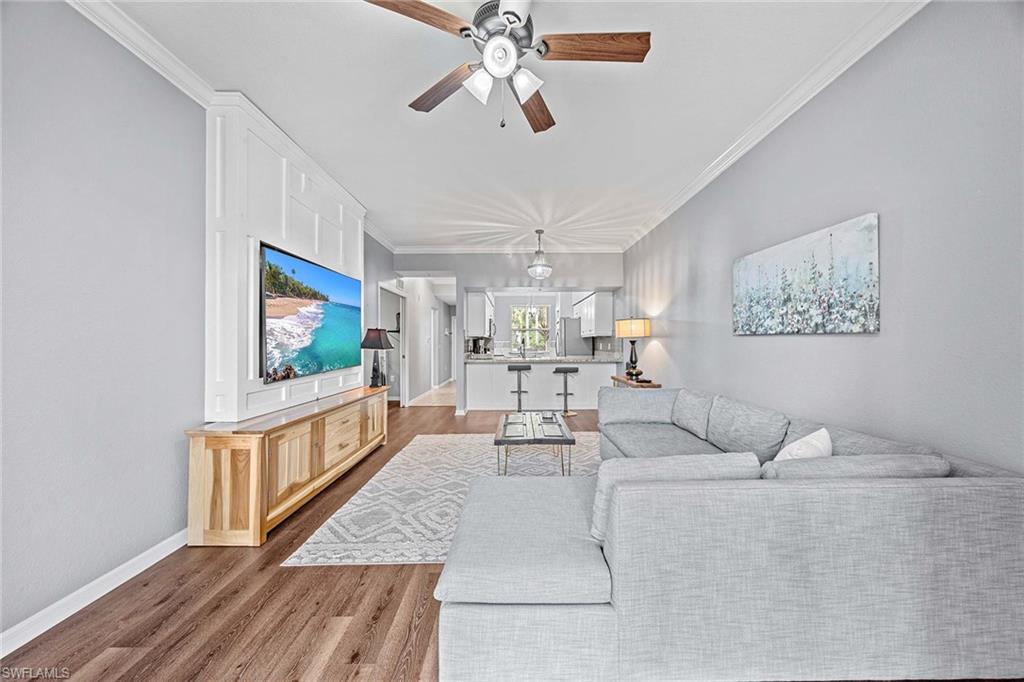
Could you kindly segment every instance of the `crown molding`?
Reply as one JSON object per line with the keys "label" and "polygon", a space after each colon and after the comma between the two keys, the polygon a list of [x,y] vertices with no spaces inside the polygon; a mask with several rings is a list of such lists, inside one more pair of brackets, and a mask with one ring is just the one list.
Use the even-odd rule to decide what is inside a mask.
{"label": "crown molding", "polygon": [[66,0],[68,4],[207,110],[213,106],[236,106],[272,129],[280,132],[300,154],[308,166],[316,171],[317,180],[333,186],[345,197],[350,208],[354,208],[360,216],[365,215],[366,207],[342,185],[317,163],[284,131],[264,112],[241,92],[229,91],[217,91],[162,44],[109,0]]}
{"label": "crown molding", "polygon": [[392,240],[387,235],[368,219],[364,218],[363,225],[364,233],[368,235],[394,254],[398,252]]}
{"label": "crown molding", "polygon": [[778,100],[726,150],[648,219],[622,246],[622,251],[627,250],[691,199],[855,63],[928,4],[930,0],[919,0],[912,2],[895,2],[886,5],[847,39],[831,52]]}
{"label": "crown molding", "polygon": [[109,0],[86,1],[80,0],[67,0],[68,4],[79,12],[203,107],[207,107],[214,97],[214,89],[144,29]]}
{"label": "crown molding", "polygon": [[[923,8],[930,0],[889,3],[827,56],[778,100],[724,152],[656,211],[622,243],[598,245],[569,249],[547,248],[547,253],[623,253],[692,198],[851,66]],[[262,117],[267,116],[240,93],[219,93],[145,30],[109,0],[66,0],[70,5],[203,107],[209,107],[213,102],[238,97]],[[381,228],[366,221],[364,230],[394,254],[482,254],[533,253],[533,247],[496,248],[489,246],[474,247],[461,244],[420,246],[395,244]],[[365,211],[360,202],[352,198]]]}
{"label": "crown molding", "polygon": [[[493,254],[507,255],[512,254],[533,254],[536,250],[536,246],[511,246],[507,247],[483,246],[474,246],[462,244],[440,245],[435,244],[418,246],[414,245],[398,245],[392,250],[395,255],[422,254],[466,255]],[[551,254],[613,253],[618,254],[624,253],[621,245],[613,243],[572,247],[556,247],[545,245],[544,253]]]}

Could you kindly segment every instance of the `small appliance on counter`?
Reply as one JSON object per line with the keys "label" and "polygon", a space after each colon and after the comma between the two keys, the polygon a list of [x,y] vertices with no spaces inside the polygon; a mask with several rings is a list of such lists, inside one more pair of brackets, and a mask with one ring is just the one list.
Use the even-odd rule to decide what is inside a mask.
{"label": "small appliance on counter", "polygon": [[593,339],[581,336],[581,318],[563,317],[558,320],[557,325],[555,342],[556,356],[560,357],[573,356],[593,356]]}
{"label": "small appliance on counter", "polygon": [[476,337],[468,339],[469,345],[469,352],[474,355],[480,355],[489,354],[491,351],[491,339],[486,337]]}

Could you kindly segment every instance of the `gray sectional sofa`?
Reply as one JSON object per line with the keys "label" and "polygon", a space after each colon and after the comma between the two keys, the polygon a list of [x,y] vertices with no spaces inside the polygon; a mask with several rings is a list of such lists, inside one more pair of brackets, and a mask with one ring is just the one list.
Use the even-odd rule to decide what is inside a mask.
{"label": "gray sectional sofa", "polygon": [[[1024,678],[1024,477],[959,457],[935,457],[933,450],[829,426],[835,456],[855,456],[823,478],[817,464],[771,462],[779,448],[819,428],[819,424],[721,397],[689,391],[602,389],[598,400],[602,456],[606,460],[595,478],[479,478],[473,482],[435,597],[442,602],[439,637],[440,675],[443,680],[764,680]],[[865,478],[855,470],[876,461],[884,476]],[[917,456],[924,464],[899,467]]]}

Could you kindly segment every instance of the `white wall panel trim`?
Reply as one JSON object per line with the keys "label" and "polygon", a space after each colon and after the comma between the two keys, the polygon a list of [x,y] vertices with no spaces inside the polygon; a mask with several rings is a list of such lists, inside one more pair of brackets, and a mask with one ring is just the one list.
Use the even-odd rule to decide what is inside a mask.
{"label": "white wall panel trim", "polygon": [[363,280],[362,235],[365,208],[317,166],[288,136],[239,93],[216,93],[207,108],[208,145],[207,258],[207,333],[206,420],[211,421],[236,421],[284,408],[362,385],[362,366],[338,370],[314,379],[304,378],[267,385],[260,376],[260,242],[264,242],[356,279]]}

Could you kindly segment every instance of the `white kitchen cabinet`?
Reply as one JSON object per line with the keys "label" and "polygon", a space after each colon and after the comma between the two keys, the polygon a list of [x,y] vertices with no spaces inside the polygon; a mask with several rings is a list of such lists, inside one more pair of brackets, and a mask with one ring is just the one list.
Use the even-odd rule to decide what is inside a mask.
{"label": "white kitchen cabinet", "polygon": [[466,292],[466,308],[465,331],[467,337],[493,337],[495,328],[494,315],[495,309],[493,299],[487,292]]}
{"label": "white kitchen cabinet", "polygon": [[573,307],[574,317],[581,318],[581,333],[582,337],[614,336],[613,296],[612,292],[595,292],[589,296],[575,303]]}
{"label": "white kitchen cabinet", "polygon": [[494,337],[496,332],[495,309],[495,305],[494,300],[490,293],[485,293],[485,316],[486,320],[485,329],[486,331],[485,336],[492,338]]}

